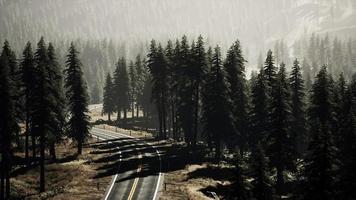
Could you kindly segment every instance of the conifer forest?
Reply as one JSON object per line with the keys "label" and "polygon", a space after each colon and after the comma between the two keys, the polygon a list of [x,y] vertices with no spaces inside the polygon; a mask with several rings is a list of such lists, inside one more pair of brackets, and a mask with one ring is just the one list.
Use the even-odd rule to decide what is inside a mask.
{"label": "conifer forest", "polygon": [[196,200],[356,200],[356,0],[182,0],[178,1],[168,0],[0,0],[0,200],[31,199],[75,200],[79,199]]}

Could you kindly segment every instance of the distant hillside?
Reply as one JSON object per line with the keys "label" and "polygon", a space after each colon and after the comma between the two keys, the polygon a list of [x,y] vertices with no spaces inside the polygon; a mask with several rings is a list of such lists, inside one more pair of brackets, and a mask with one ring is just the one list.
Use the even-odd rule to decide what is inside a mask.
{"label": "distant hillside", "polygon": [[245,47],[250,49],[250,53],[256,51],[264,50],[270,47],[275,40],[283,38],[290,44],[302,34],[314,32],[321,33],[327,32],[348,37],[356,34],[356,1],[352,0],[257,0],[250,1],[242,0],[160,0],[69,0],[0,0],[0,38],[9,38],[15,42],[23,43],[27,40],[37,40],[41,35],[45,35],[49,40],[67,39],[72,40],[76,38],[91,39],[100,39],[107,38],[119,41],[125,41],[128,45],[145,42],[153,38],[162,39],[179,37],[183,34],[194,37],[202,33],[213,44],[217,42],[224,47],[232,43],[235,39],[239,38]]}

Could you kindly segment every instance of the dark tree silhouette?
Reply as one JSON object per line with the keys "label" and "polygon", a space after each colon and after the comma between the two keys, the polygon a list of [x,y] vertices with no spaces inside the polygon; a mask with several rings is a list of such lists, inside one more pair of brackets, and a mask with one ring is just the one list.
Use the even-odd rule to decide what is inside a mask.
{"label": "dark tree silhouette", "polygon": [[309,110],[309,118],[311,129],[312,139],[309,145],[308,154],[305,160],[304,170],[306,179],[305,184],[304,199],[320,199],[329,200],[336,198],[335,183],[335,173],[337,160],[335,156],[335,147],[331,132],[334,116],[332,97],[332,83],[325,67],[323,67],[317,75],[311,91],[311,104]]}
{"label": "dark tree silhouette", "polygon": [[108,120],[111,121],[111,116],[114,112],[115,111],[114,92],[114,88],[113,83],[111,78],[111,74],[110,76],[109,72],[106,78],[106,81],[104,89],[103,102],[103,114],[108,114]]}
{"label": "dark tree silhouette", "polygon": [[232,143],[232,138],[235,138],[237,134],[231,109],[231,103],[228,97],[228,89],[226,84],[224,75],[222,67],[222,60],[219,45],[214,50],[212,61],[212,66],[210,70],[207,75],[207,79],[204,85],[203,92],[203,110],[205,118],[204,124],[206,132],[208,138],[211,138],[214,143],[216,152],[216,158],[219,159],[221,155],[221,144],[223,141],[228,144]]}
{"label": "dark tree silhouette", "polygon": [[267,122],[268,116],[268,99],[269,97],[265,78],[263,69],[261,69],[255,80],[252,81],[251,86],[251,104],[250,123],[250,127],[251,133],[249,136],[249,144],[253,149],[257,143],[266,139],[269,127],[268,120]]}
{"label": "dark tree silhouette", "polygon": [[237,40],[230,48],[227,53],[227,57],[225,62],[224,67],[227,73],[227,80],[229,88],[229,95],[232,101],[233,107],[233,113],[236,120],[235,124],[240,135],[238,139],[238,143],[240,148],[240,152],[242,155],[246,147],[248,131],[248,109],[247,88],[245,76],[245,68],[244,63],[247,61],[243,58],[239,40],[238,42]]}
{"label": "dark tree silhouette", "polygon": [[52,132],[48,136],[48,143],[51,156],[53,160],[56,160],[55,144],[60,142],[64,134],[65,118],[65,101],[63,91],[63,82],[62,71],[58,63],[55,51],[53,46],[50,42],[47,49],[48,63],[47,67],[48,75],[48,82],[50,89],[49,94],[51,97],[50,101],[51,105],[50,106],[51,111],[50,124]]}
{"label": "dark tree silhouette", "polygon": [[273,85],[272,89],[270,107],[269,106],[270,112],[269,118],[270,120],[270,132],[267,138],[267,151],[272,167],[276,168],[277,172],[277,180],[276,185],[277,193],[281,196],[284,192],[284,174],[285,170],[291,169],[295,169],[294,156],[294,147],[293,145],[294,141],[292,137],[290,124],[291,120],[290,95],[289,81],[288,81],[285,69],[285,65],[282,63],[276,78],[276,84]]}
{"label": "dark tree silhouette", "polygon": [[159,138],[166,138],[166,116],[167,112],[166,108],[167,102],[168,83],[167,81],[168,77],[167,61],[165,57],[163,49],[159,43],[157,48],[154,39],[151,43],[150,52],[148,55],[148,67],[152,76],[152,98],[155,103],[158,111],[159,127]]}
{"label": "dark tree silhouette", "polygon": [[11,139],[15,133],[16,129],[14,129],[16,122],[14,114],[15,109],[13,100],[11,92],[12,92],[12,87],[10,79],[10,62],[11,58],[9,58],[4,48],[9,48],[8,42],[6,41],[3,48],[2,52],[0,56],[0,119],[0,149],[1,153],[0,168],[0,199],[10,199],[10,173],[12,165],[12,150]]}
{"label": "dark tree silhouette", "polygon": [[78,147],[78,154],[82,154],[82,148],[83,144],[87,137],[89,133],[90,126],[89,121],[90,118],[87,113],[88,111],[88,100],[87,87],[85,82],[83,78],[83,74],[81,68],[81,63],[78,57],[79,52],[75,48],[74,44],[72,42],[68,52],[65,73],[66,74],[65,81],[66,95],[68,99],[69,106],[70,118],[68,122],[68,126],[69,136],[74,139],[77,143]]}
{"label": "dark tree silhouette", "polygon": [[304,81],[302,75],[301,69],[297,58],[294,62],[290,76],[289,81],[290,79],[291,97],[291,103],[292,119],[291,123],[292,127],[293,138],[295,138],[296,142],[296,148],[300,158],[305,151],[307,143],[306,127],[305,104],[305,94]]}
{"label": "dark tree silhouette", "polygon": [[21,82],[23,83],[21,92],[23,96],[25,105],[25,130],[26,128],[25,137],[25,157],[27,165],[28,167],[30,163],[29,158],[29,137],[31,134],[30,129],[31,119],[31,115],[30,111],[32,110],[34,97],[35,83],[34,79],[36,71],[35,66],[34,56],[32,50],[31,44],[32,43],[28,42],[23,52],[23,57],[21,62],[20,69]]}

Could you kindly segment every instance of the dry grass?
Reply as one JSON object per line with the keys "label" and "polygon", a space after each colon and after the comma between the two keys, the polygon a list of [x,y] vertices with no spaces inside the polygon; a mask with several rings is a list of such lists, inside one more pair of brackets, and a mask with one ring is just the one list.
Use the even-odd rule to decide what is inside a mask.
{"label": "dry grass", "polygon": [[165,174],[164,183],[161,194],[160,199],[163,200],[209,200],[213,198],[207,196],[201,191],[207,188],[216,187],[219,185],[229,185],[231,182],[220,177],[232,177],[229,173],[231,170],[231,166],[219,166],[208,163],[205,163],[197,165],[199,164],[188,165],[183,169],[169,172]]}
{"label": "dry grass", "polygon": [[[39,187],[39,167],[34,168],[27,171],[23,174],[17,176],[11,179],[12,183],[12,194],[17,199],[52,199],[57,200],[61,199],[65,200],[92,199],[102,199],[112,177],[107,177],[94,179],[94,177],[97,173],[96,169],[102,165],[90,161],[105,156],[105,154],[89,154],[93,149],[89,147],[84,147],[82,155],[75,157],[74,154],[76,150],[75,146],[68,141],[58,146],[57,151],[57,156],[59,161],[63,158],[63,162],[48,164],[45,166],[46,186],[46,192],[41,194],[38,193]],[[93,143],[93,140],[88,141]],[[99,183],[99,188],[97,187]]]}

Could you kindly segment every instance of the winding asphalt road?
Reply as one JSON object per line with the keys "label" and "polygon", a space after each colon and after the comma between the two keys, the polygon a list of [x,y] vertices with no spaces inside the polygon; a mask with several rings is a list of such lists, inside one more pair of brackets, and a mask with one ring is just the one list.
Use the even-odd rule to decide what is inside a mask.
{"label": "winding asphalt road", "polygon": [[158,193],[163,179],[163,175],[161,172],[161,158],[159,152],[156,147],[139,139],[125,135],[120,133],[102,129],[92,128],[91,133],[92,135],[97,137],[101,140],[107,140],[115,146],[119,161],[117,168],[117,174],[113,176],[113,178],[107,191],[104,200],[154,200],[158,199]]}

